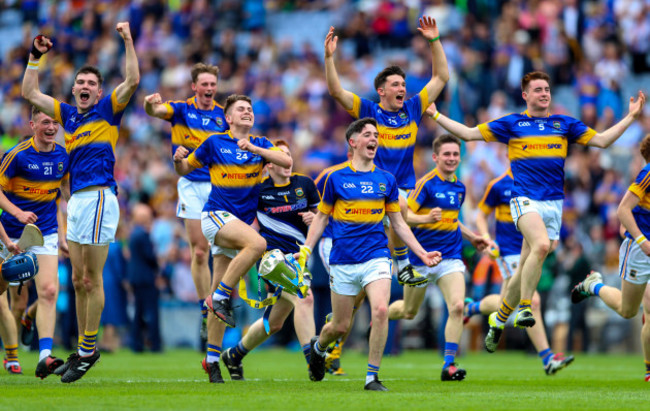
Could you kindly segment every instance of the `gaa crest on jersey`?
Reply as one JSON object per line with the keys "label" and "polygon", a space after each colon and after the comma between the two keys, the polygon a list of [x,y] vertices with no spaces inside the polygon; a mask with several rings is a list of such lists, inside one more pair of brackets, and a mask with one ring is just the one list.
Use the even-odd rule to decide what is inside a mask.
{"label": "gaa crest on jersey", "polygon": [[463,193],[458,193],[458,200],[459,204],[463,202]]}
{"label": "gaa crest on jersey", "polygon": [[406,113],[402,111],[399,113],[399,117],[402,119],[406,119],[407,117]]}
{"label": "gaa crest on jersey", "polygon": [[304,196],[304,192],[302,188],[303,187],[299,187],[295,189],[296,196],[300,197]]}
{"label": "gaa crest on jersey", "polygon": [[561,127],[560,122],[558,121],[553,121],[552,126],[556,129],[560,129]]}
{"label": "gaa crest on jersey", "polygon": [[63,162],[59,162],[57,167],[59,172],[62,172],[63,170]]}
{"label": "gaa crest on jersey", "polygon": [[222,126],[223,125],[223,121],[222,118],[218,117],[215,120],[218,126]]}
{"label": "gaa crest on jersey", "polygon": [[386,190],[386,184],[384,183],[379,183],[379,189],[381,192],[385,192]]}

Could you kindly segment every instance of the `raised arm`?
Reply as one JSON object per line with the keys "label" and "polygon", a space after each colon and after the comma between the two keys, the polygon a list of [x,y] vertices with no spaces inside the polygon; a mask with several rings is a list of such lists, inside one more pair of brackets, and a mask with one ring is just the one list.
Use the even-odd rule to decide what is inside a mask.
{"label": "raised arm", "polygon": [[136,90],[140,80],[140,78],[138,62],[128,22],[118,22],[116,28],[117,31],[124,40],[126,55],[125,70],[126,76],[124,81],[118,85],[115,91],[118,103],[127,103]]}
{"label": "raised arm", "polygon": [[38,75],[38,67],[41,56],[49,51],[52,46],[51,40],[43,35],[39,35],[33,40],[32,49],[29,56],[29,61],[26,68],[22,84],[21,93],[23,97],[42,112],[51,117],[54,117],[55,101],[51,96],[45,94],[40,91]]}
{"label": "raised arm", "polygon": [[173,162],[174,168],[177,173],[182,176],[186,175],[195,170],[196,168],[189,163],[187,158],[186,158],[189,153],[189,150],[182,146],[179,146],[175,152],[173,156]]}
{"label": "raised arm", "polygon": [[587,145],[602,148],[607,148],[617,140],[625,131],[642,113],[645,102],[645,94],[641,91],[639,91],[636,101],[634,97],[630,97],[628,114],[619,122],[608,129],[593,136]]}
{"label": "raised arm", "polygon": [[151,116],[163,119],[168,115],[167,107],[163,103],[163,101],[159,93],[156,93],[149,95],[144,98],[144,108],[146,113]]}
{"label": "raised arm", "polygon": [[647,240],[641,231],[637,224],[632,211],[638,204],[640,202],[640,198],[634,193],[630,191],[627,191],[618,207],[617,212],[618,217],[621,223],[639,245],[642,250],[646,255],[650,255],[650,241]]}
{"label": "raised arm", "polygon": [[465,141],[484,140],[483,136],[477,127],[470,128],[443,115],[438,110],[433,102],[426,110],[426,114],[436,121],[442,127],[452,134]]}
{"label": "raised arm", "polygon": [[440,39],[439,33],[435,19],[427,16],[423,16],[419,20],[420,27],[417,28],[423,36],[429,43],[432,55],[432,77],[425,87],[427,90],[429,104],[434,102],[441,92],[449,79],[449,72],[446,57]]}
{"label": "raised arm", "polygon": [[349,91],[342,88],[334,62],[333,55],[337,46],[338,36],[334,36],[334,27],[331,26],[325,40],[325,58],[324,56],[326,78],[329,94],[346,110],[350,110],[353,108],[354,100],[354,94]]}

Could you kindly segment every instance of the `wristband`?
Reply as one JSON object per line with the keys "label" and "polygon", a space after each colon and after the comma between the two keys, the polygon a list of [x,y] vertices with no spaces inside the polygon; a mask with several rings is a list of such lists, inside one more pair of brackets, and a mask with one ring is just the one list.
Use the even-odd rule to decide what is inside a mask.
{"label": "wristband", "polygon": [[440,35],[432,39],[429,39],[428,42],[432,43],[440,39]]}
{"label": "wristband", "polygon": [[30,53],[37,59],[41,59],[42,55],[46,53],[50,50],[52,46],[50,45],[45,52],[42,52],[37,49],[34,44],[36,40],[40,40],[43,36],[42,34],[38,34],[34,39],[32,43],[32,47]]}
{"label": "wristband", "polygon": [[436,112],[434,115],[430,116],[430,118],[436,121],[437,121],[440,115],[440,113],[441,112],[437,111]]}
{"label": "wristband", "polygon": [[39,61],[37,60],[29,60],[26,68],[32,70],[38,70],[39,66]]}
{"label": "wristband", "polygon": [[640,245],[644,242],[647,241],[647,237],[646,239],[645,235],[641,234],[640,236],[635,239],[635,242],[639,245]]}
{"label": "wristband", "polygon": [[305,249],[308,253],[309,257],[312,253],[312,251],[311,247],[310,247],[306,245],[302,245],[301,248]]}

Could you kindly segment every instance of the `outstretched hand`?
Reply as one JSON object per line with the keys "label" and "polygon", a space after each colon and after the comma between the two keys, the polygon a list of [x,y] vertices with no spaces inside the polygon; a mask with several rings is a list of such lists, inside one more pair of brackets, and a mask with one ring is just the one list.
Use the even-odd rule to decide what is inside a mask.
{"label": "outstretched hand", "polygon": [[131,35],[129,22],[118,22],[116,26],[116,30],[125,41],[129,40],[133,40]]}
{"label": "outstretched hand", "polygon": [[635,120],[640,116],[643,111],[643,106],[644,108],[646,98],[644,93],[639,90],[637,98],[635,101],[634,97],[630,97],[629,104],[629,112]]}
{"label": "outstretched hand", "polygon": [[432,18],[428,16],[422,16],[419,20],[420,27],[417,28],[420,33],[428,40],[432,40],[439,37],[439,32],[436,21]]}
{"label": "outstretched hand", "polygon": [[338,38],[339,37],[334,35],[334,30],[335,30],[333,26],[331,26],[325,40],[324,47],[325,45],[325,58],[327,58],[332,57],[337,47]]}

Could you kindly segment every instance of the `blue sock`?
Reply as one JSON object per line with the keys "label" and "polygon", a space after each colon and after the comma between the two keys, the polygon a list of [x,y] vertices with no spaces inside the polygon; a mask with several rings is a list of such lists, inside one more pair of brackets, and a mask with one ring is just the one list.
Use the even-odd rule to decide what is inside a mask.
{"label": "blue sock", "polygon": [[51,353],[51,352],[53,345],[53,339],[51,338],[40,338],[39,341],[39,361],[40,361],[44,358],[48,357]]}
{"label": "blue sock", "polygon": [[219,300],[227,299],[230,298],[233,289],[222,282],[221,281],[217,289],[214,293],[213,295]]}
{"label": "blue sock", "polygon": [[243,358],[245,356],[248,354],[249,350],[245,348],[242,341],[240,341],[235,348],[231,350],[231,358],[236,362],[240,362]]}
{"label": "blue sock", "polygon": [[301,347],[306,360],[309,365],[310,359],[311,345],[309,342]]}
{"label": "blue sock", "polygon": [[207,347],[207,362],[210,363],[218,362],[222,351],[221,347],[216,345],[208,344]]}
{"label": "blue sock", "polygon": [[542,359],[544,367],[545,366],[546,366],[553,356],[553,352],[549,348],[546,349],[538,353],[538,356]]}
{"label": "blue sock", "polygon": [[594,290],[593,292],[595,296],[599,296],[599,293],[601,289],[604,285],[603,283],[599,283],[594,286]]}
{"label": "blue sock", "polygon": [[480,301],[476,301],[478,302],[473,302],[467,305],[467,316],[470,317],[474,315],[480,314]]}
{"label": "blue sock", "polygon": [[207,309],[205,305],[205,301],[206,300],[202,299],[198,301],[202,316],[203,319],[207,318]]}
{"label": "blue sock", "polygon": [[457,353],[458,347],[458,343],[445,342],[445,346],[444,361],[443,369],[455,362],[455,357]]}
{"label": "blue sock", "polygon": [[371,365],[373,364],[368,363],[367,369],[366,384],[367,384],[375,379],[375,376],[377,376],[379,371],[379,366]]}

